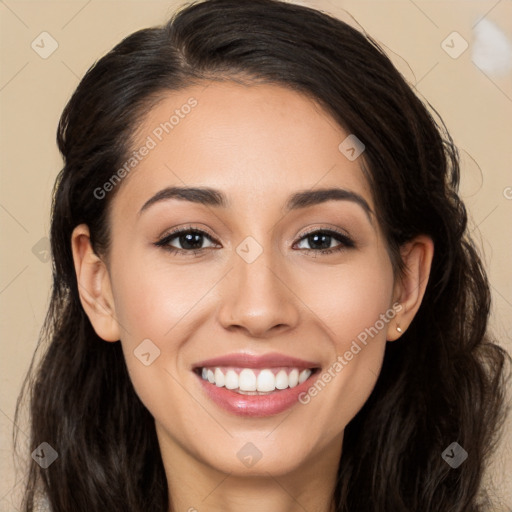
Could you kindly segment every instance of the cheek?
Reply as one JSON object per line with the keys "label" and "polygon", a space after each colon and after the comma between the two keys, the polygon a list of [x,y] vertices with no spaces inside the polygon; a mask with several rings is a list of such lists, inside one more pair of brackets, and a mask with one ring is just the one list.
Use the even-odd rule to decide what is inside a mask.
{"label": "cheek", "polygon": [[326,442],[340,433],[366,402],[374,387],[380,371],[385,349],[388,329],[396,313],[392,305],[392,297],[394,280],[391,263],[385,253],[354,261],[352,265],[340,266],[336,272],[330,271],[329,278],[321,280],[321,276],[317,275],[316,283],[323,282],[323,288],[310,287],[307,302],[322,321],[331,338],[330,358],[315,382],[301,398],[301,402],[322,427]]}
{"label": "cheek", "polygon": [[162,407],[160,400],[172,396],[174,401],[179,400],[183,392],[172,378],[183,370],[181,348],[193,337],[197,326],[197,315],[202,306],[201,301],[218,281],[218,277],[212,275],[212,271],[206,268],[194,270],[178,265],[172,266],[163,262],[148,261],[143,255],[127,252],[122,257],[118,257],[111,267],[116,270],[112,277],[116,316],[121,328],[121,343],[127,367],[134,387],[139,397],[152,413],[166,410],[168,403]]}
{"label": "cheek", "polygon": [[[335,341],[337,352],[343,351],[347,344],[368,328],[372,327],[390,307],[392,299],[394,280],[392,267],[387,255],[378,252],[374,254],[369,253],[356,257],[345,265],[341,265],[337,268],[324,268],[308,273],[301,285],[301,293],[304,300],[322,320],[328,329],[331,336]],[[380,329],[385,333],[387,325],[382,326],[379,322]]]}
{"label": "cheek", "polygon": [[185,319],[188,313],[197,306],[199,302],[218,280],[209,268],[202,266],[191,268],[181,265],[171,265],[163,258],[150,260],[144,253],[139,254],[135,252],[118,259],[115,276],[113,274],[115,308],[117,317],[125,334],[125,339],[131,343],[147,338],[158,340],[165,338],[172,339],[171,332],[178,323]]}

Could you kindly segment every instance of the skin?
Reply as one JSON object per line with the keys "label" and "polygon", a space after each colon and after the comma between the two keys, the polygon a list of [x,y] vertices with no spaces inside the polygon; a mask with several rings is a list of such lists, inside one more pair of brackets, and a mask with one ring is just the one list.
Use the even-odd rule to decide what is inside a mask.
{"label": "skin", "polygon": [[[148,114],[137,132],[134,149],[139,148],[154,129],[192,96],[199,103],[124,179],[112,202],[111,219],[112,244],[107,258],[96,255],[90,246],[88,227],[80,224],[73,233],[72,246],[82,303],[98,335],[108,342],[121,341],[127,366],[136,391],[155,420],[174,510],[223,511],[330,512],[344,429],[368,398],[379,374],[387,341],[395,341],[412,321],[424,295],[433,254],[433,242],[422,235],[401,248],[407,271],[403,277],[395,277],[378,220],[352,200],[333,200],[286,213],[282,210],[288,197],[297,191],[338,187],[360,194],[374,211],[372,195],[360,167],[362,157],[350,162],[337,147],[349,135],[312,100],[279,85],[242,85],[231,82],[217,82],[168,93]],[[352,341],[398,301],[402,310],[306,405],[298,404],[280,414],[264,418],[242,418],[220,408],[206,396],[191,369],[198,361],[234,352],[257,354],[276,352],[318,362],[324,371],[349,349]],[[145,202],[167,186],[208,186],[224,192],[232,204],[227,208],[200,205],[174,198],[160,201],[139,213]],[[214,238],[203,237],[202,254],[172,254],[154,244],[175,227],[191,227],[207,231]],[[322,256],[319,246],[303,235],[314,229],[343,230],[357,246]],[[149,339],[161,350],[159,358],[146,367],[132,353],[143,339]],[[256,260],[248,264],[235,250],[250,235],[264,250]],[[260,460],[248,469],[236,454],[249,441],[263,454]],[[330,248],[340,247],[340,242],[332,237]],[[170,244],[182,249],[177,237]]]}

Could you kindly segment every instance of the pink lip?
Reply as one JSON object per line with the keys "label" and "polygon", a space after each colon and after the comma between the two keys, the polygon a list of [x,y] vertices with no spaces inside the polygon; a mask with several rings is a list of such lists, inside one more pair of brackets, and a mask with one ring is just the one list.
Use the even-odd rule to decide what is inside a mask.
{"label": "pink lip", "polygon": [[[224,387],[219,387],[203,379],[196,370],[196,375],[208,397],[218,405],[229,412],[240,416],[251,417],[264,417],[278,414],[290,408],[298,402],[299,395],[307,390],[312,384],[312,378],[316,375],[316,371],[305,381],[295,387],[277,391],[267,395],[246,395],[237,393]],[[202,361],[194,365],[194,369],[206,367],[236,367],[258,369],[264,368],[291,367],[302,369],[320,368],[320,363],[295,358],[276,353],[271,353],[259,356],[255,356],[245,353],[243,354],[232,354]]]}
{"label": "pink lip", "polygon": [[224,387],[219,387],[203,379],[198,374],[197,376],[206,393],[215,403],[229,412],[233,413],[240,416],[253,417],[262,417],[276,415],[286,410],[296,404],[301,393],[306,392],[308,388],[313,384],[311,380],[315,373],[307,380],[293,388],[289,388],[266,395],[243,395],[227,389]]}
{"label": "pink lip", "polygon": [[269,353],[262,355],[253,355],[246,353],[235,353],[206,360],[199,362],[193,366],[194,368],[211,367],[222,367],[226,366],[248,368],[256,369],[261,368],[292,367],[301,369],[312,368],[317,368],[321,365],[319,363],[296,358],[277,353]]}

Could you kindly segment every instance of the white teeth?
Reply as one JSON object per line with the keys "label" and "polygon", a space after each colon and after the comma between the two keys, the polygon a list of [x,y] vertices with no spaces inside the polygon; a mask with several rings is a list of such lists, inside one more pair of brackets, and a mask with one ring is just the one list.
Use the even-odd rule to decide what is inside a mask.
{"label": "white teeth", "polygon": [[225,379],[224,375],[220,369],[221,368],[216,368],[214,373],[215,381],[215,385],[219,387],[223,387],[225,384]]}
{"label": "white teeth", "polygon": [[285,370],[280,370],[277,374],[275,380],[275,385],[276,389],[282,390],[288,388],[289,384],[289,381],[288,376]]}
{"label": "white teeth", "polygon": [[306,380],[308,379],[311,374],[311,370],[307,369],[304,370],[300,372],[298,383],[301,384]]}
{"label": "white teeth", "polygon": [[290,373],[288,378],[289,382],[289,387],[292,388],[297,386],[298,384],[299,373],[297,369],[293,369]]}
{"label": "white teeth", "polygon": [[296,368],[286,370],[282,369],[278,371],[270,369],[263,369],[254,371],[253,369],[245,368],[238,373],[234,369],[216,368],[201,368],[201,377],[214,385],[245,394],[271,393],[277,390],[283,390],[288,388],[293,388],[304,382],[312,375],[312,369],[306,369],[300,370]]}
{"label": "white teeth", "polygon": [[263,369],[259,374],[257,378],[257,391],[264,392],[275,391],[275,377],[271,370],[267,369]]}
{"label": "white teeth", "polygon": [[236,389],[239,387],[239,379],[238,375],[235,371],[231,370],[228,370],[225,377],[225,386],[226,388],[231,390]]}
{"label": "white teeth", "polygon": [[239,389],[242,391],[257,391],[257,382],[255,373],[250,369],[243,369],[239,375]]}

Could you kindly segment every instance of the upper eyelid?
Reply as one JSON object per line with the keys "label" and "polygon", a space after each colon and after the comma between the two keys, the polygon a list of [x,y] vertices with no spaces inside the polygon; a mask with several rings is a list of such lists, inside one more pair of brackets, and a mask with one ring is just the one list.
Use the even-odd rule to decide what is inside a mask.
{"label": "upper eyelid", "polygon": [[206,228],[200,227],[189,226],[185,225],[187,226],[182,226],[177,228],[166,231],[158,237],[159,240],[171,237],[177,236],[183,233],[194,232],[198,232],[202,234],[205,234],[215,240],[215,236],[209,232]]}
{"label": "upper eyelid", "polygon": [[211,234],[203,228],[187,227],[181,227],[164,234],[164,235],[160,236],[156,242],[156,245],[164,245],[170,241],[178,237],[182,234],[192,232],[197,232],[202,235],[206,235],[211,241],[217,244],[219,243],[217,239]]}
{"label": "upper eyelid", "polygon": [[345,230],[341,228],[316,227],[315,228],[311,228],[306,231],[299,236],[299,240],[300,240],[311,234],[318,232],[324,232],[333,233],[339,236],[344,236],[351,239],[351,235]]}

